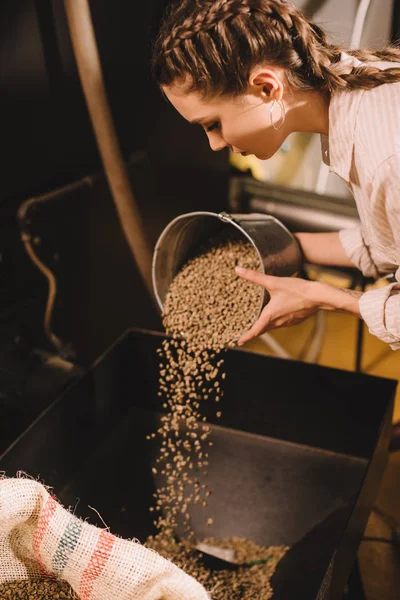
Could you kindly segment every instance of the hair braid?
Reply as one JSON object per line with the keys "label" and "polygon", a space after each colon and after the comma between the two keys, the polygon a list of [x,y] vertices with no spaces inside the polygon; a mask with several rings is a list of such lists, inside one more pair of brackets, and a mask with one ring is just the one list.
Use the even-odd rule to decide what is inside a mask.
{"label": "hair braid", "polygon": [[[245,15],[249,16],[253,13],[258,11],[264,14],[266,13],[261,9],[257,0],[215,0],[214,2],[210,2],[206,5],[204,10],[188,16],[182,22],[173,27],[169,35],[166,36],[163,42],[165,52],[169,53],[183,42],[192,38],[201,33],[205,33],[228,20]],[[277,19],[282,20],[283,16],[279,12],[272,10],[272,5],[268,15]],[[285,0],[281,0],[281,4]],[[275,2],[269,4],[277,4]]]}
{"label": "hair braid", "polygon": [[346,82],[346,87],[349,89],[364,89],[368,90],[383,84],[399,82],[400,80],[400,68],[395,67],[382,70],[375,67],[363,66],[361,67],[353,68],[350,74],[344,74],[340,77]]}
{"label": "hair braid", "polygon": [[[199,91],[206,95],[228,94],[237,95],[245,91],[252,67],[266,62],[285,68],[289,84],[297,89],[308,90],[312,89],[329,92],[341,89],[368,89],[387,83],[400,81],[400,68],[382,70],[370,65],[360,65],[349,73],[339,62],[342,49],[329,43],[326,34],[286,0],[176,0],[171,5],[155,44],[153,58],[153,71],[160,85],[169,85],[176,80],[185,80],[189,78],[191,89]],[[375,62],[380,60],[400,63],[400,49],[394,47],[371,51],[346,51],[363,62]]]}
{"label": "hair braid", "polygon": [[338,60],[340,52],[336,47],[329,44],[326,34],[316,25],[307,20],[293,5],[285,7],[290,16],[292,22],[292,26],[289,31],[291,42],[301,61],[301,68],[297,71],[302,73],[311,84],[319,89],[331,91],[336,87],[342,87],[346,85],[341,78],[329,69],[332,62]]}
{"label": "hair braid", "polygon": [[[192,38],[201,33],[205,33],[217,25],[240,14],[248,14],[251,10],[241,2],[236,0],[218,0],[209,4],[204,11],[188,15],[182,22],[175,25],[168,36],[166,36],[163,42],[164,50],[167,54],[171,52],[183,42]],[[236,4],[236,12],[232,11],[231,4]]]}

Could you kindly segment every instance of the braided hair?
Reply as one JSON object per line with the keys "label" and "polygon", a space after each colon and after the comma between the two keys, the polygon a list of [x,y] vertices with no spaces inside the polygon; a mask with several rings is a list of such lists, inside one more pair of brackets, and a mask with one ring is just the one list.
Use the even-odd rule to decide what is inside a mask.
{"label": "braided hair", "polygon": [[[190,85],[188,91],[200,91],[205,97],[223,94],[238,95],[246,91],[251,70],[257,65],[265,63],[285,68],[288,81],[291,86],[304,91],[317,90],[329,93],[338,90],[370,89],[383,84],[400,81],[400,68],[379,69],[370,65],[360,65],[349,72],[339,64],[342,49],[329,43],[326,35],[318,26],[307,19],[302,12],[284,0],[175,0],[169,6],[154,47],[153,58],[153,72],[160,86],[168,86],[177,81],[186,81],[190,75]],[[387,61],[400,63],[400,48],[391,47],[380,50],[368,51],[346,51],[363,62]]]}

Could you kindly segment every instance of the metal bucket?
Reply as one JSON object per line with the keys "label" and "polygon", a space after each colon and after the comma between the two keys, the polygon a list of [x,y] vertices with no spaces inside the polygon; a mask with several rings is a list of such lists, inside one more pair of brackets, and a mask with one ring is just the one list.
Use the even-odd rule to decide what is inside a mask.
{"label": "metal bucket", "polygon": [[[294,276],[298,274],[301,268],[302,261],[299,246],[295,238],[283,224],[273,216],[262,214],[238,214],[230,215],[224,212],[219,214],[210,212],[193,212],[179,216],[169,223],[160,236],[154,250],[152,270],[153,285],[156,298],[162,312],[167,293],[174,278],[189,257],[193,255],[197,247],[210,237],[218,234],[225,228],[229,229],[233,226],[241,232],[246,239],[252,243],[259,257],[261,267],[264,273],[276,276]],[[268,292],[262,290],[260,304],[260,312],[270,298]]]}

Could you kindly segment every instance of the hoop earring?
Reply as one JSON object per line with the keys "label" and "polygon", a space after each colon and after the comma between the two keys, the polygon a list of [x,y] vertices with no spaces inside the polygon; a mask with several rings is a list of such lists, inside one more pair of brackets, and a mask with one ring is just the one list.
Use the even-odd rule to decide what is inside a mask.
{"label": "hoop earring", "polygon": [[[272,127],[277,131],[281,128],[285,120],[286,115],[285,112],[285,108],[284,104],[282,100],[276,101],[274,98],[272,105],[270,109],[270,118]],[[281,114],[277,124],[275,122],[274,124],[273,115],[273,111],[275,107],[276,104],[278,104],[281,110]]]}

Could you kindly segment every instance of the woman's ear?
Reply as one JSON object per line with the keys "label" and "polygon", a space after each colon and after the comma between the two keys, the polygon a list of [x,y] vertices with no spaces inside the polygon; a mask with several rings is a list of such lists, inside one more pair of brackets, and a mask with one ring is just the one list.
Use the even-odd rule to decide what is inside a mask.
{"label": "woman's ear", "polygon": [[284,88],[281,79],[281,75],[280,71],[270,68],[259,68],[253,70],[249,78],[249,83],[250,93],[260,96],[264,99],[280,101],[282,99]]}

